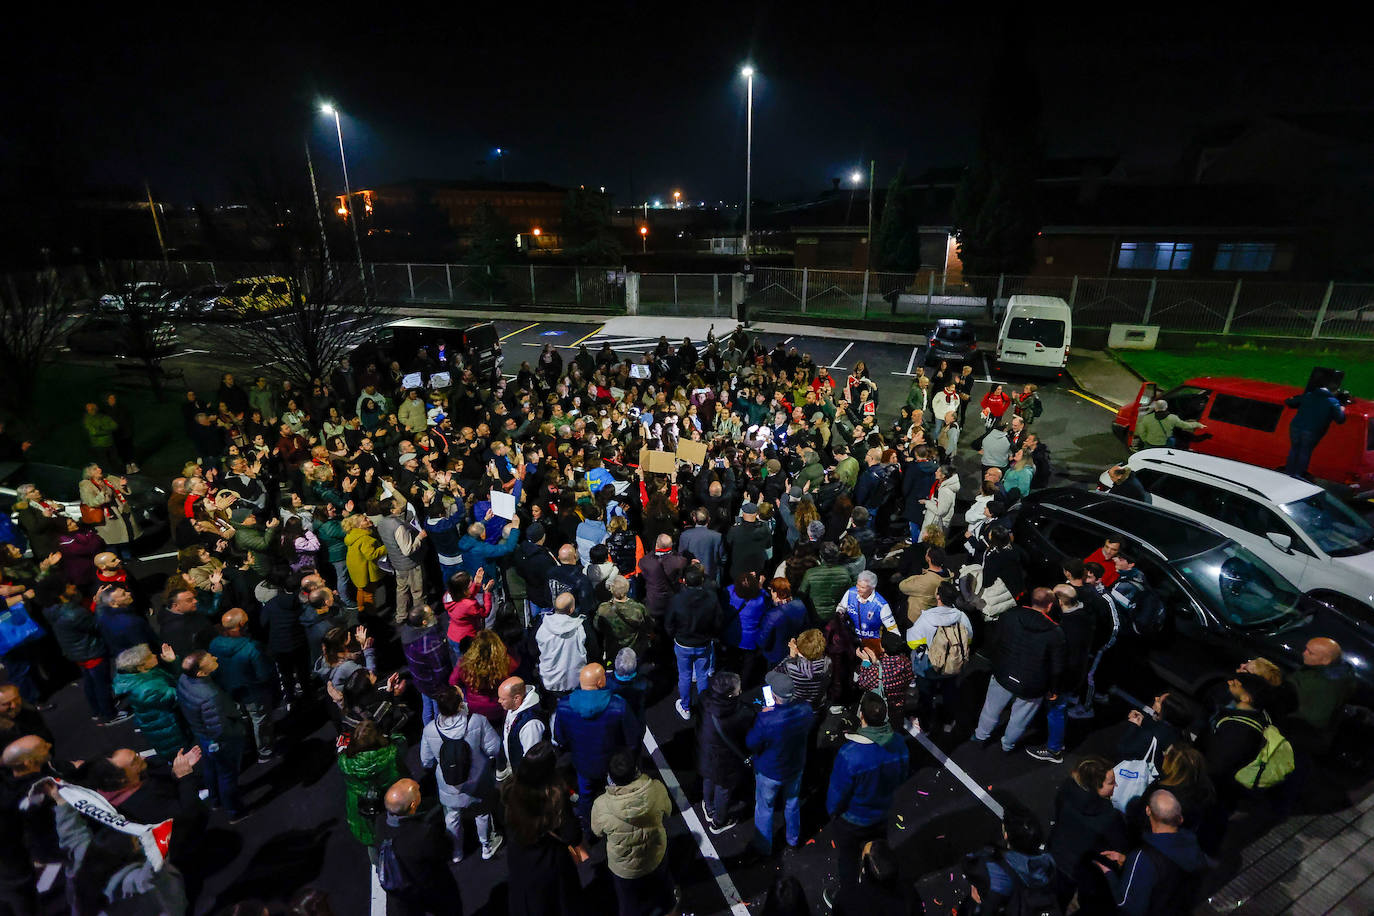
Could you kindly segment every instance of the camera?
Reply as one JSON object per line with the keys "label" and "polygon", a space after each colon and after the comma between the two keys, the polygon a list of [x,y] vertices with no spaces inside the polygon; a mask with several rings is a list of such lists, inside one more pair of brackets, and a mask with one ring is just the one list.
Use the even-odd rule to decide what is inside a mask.
{"label": "camera", "polygon": [[1351,393],[1347,389],[1339,388],[1333,392],[1333,395],[1342,406],[1348,406],[1353,400]]}

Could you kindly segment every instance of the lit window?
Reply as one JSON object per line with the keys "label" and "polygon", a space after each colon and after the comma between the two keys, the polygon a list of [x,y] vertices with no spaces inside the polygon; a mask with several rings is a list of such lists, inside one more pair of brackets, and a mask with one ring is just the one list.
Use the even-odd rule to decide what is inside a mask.
{"label": "lit window", "polygon": [[1217,271],[1233,271],[1262,272],[1274,269],[1274,263],[1277,247],[1276,243],[1248,242],[1222,243],[1218,245],[1213,267]]}
{"label": "lit window", "polygon": [[1117,268],[1125,270],[1154,270],[1158,271],[1179,270],[1186,270],[1189,265],[1193,247],[1192,243],[1177,242],[1121,242],[1119,248]]}

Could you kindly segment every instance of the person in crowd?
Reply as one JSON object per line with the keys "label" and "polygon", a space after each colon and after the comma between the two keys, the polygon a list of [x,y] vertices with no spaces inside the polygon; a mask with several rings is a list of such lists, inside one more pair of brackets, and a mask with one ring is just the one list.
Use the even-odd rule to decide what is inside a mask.
{"label": "person in crowd", "polygon": [[218,661],[215,680],[240,706],[251,725],[259,762],[267,762],[274,754],[273,700],[276,676],[267,654],[258,642],[247,635],[248,616],[241,608],[233,608],[221,617],[220,634],[209,642],[209,651]]}
{"label": "person in crowd", "polygon": [[1157,399],[1151,403],[1149,411],[1141,411],[1134,430],[1135,448],[1146,448],[1173,447],[1178,444],[1179,431],[1190,432],[1206,429],[1205,425],[1198,421],[1187,421],[1170,412],[1168,402],[1163,399]]}
{"label": "person in crowd", "polygon": [[856,578],[843,563],[838,546],[832,542],[824,542],[820,549],[820,564],[806,571],[797,589],[797,594],[810,603],[811,608],[822,623],[829,621],[846,594],[856,583]]}
{"label": "person in crowd", "polygon": [[510,844],[507,856],[509,872],[521,878],[509,883],[509,912],[515,916],[555,916],[587,914],[600,911],[589,906],[575,866],[587,856],[582,844],[584,835],[567,789],[557,777],[555,748],[547,741],[541,741],[529,747],[512,778],[503,784],[501,795]]}
{"label": "person in crowd", "polygon": [[405,756],[405,745],[403,735],[386,735],[376,721],[365,716],[353,729],[336,761],[343,778],[345,801],[345,815],[350,832],[359,843],[368,848],[369,857],[376,863],[376,820],[381,795],[400,778],[401,766]]}
{"label": "person in crowd", "polygon": [[181,711],[192,735],[202,751],[203,779],[210,804],[227,811],[232,825],[247,816],[238,784],[247,731],[244,714],[232,699],[212,678],[219,663],[212,653],[196,650],[181,659],[182,673],[177,684],[177,693]]}
{"label": "person in crowd", "polygon": [[113,700],[110,661],[96,616],[84,605],[80,591],[75,585],[54,581],[53,587],[43,590],[48,599],[38,598],[45,604],[44,617],[49,623],[63,656],[80,669],[82,686],[92,719],[105,725],[126,721],[132,716],[127,710],[116,710]]}
{"label": "person in crowd", "polygon": [[877,649],[868,644],[862,644],[856,651],[858,662],[856,685],[861,691],[877,693],[884,697],[889,709],[888,720],[900,727],[904,717],[908,688],[912,681],[912,668],[910,651],[903,636],[883,630]]}
{"label": "person in crowd", "polygon": [[408,514],[413,511],[406,499],[399,495],[390,502],[387,513],[376,527],[376,533],[385,549],[394,574],[395,596],[395,621],[398,625],[404,622],[413,604],[424,601],[426,587],[424,574],[425,562],[423,551],[428,532],[422,528],[417,531],[411,525]]}
{"label": "person in crowd", "polygon": [[847,590],[835,607],[835,614],[846,614],[859,639],[877,640],[883,631],[898,632],[896,620],[889,605],[876,590],[878,579],[876,574],[868,569],[858,574],[855,586]]}
{"label": "person in crowd", "polygon": [[1037,901],[1052,903],[1055,890],[1056,865],[1053,856],[1044,850],[1044,834],[1038,819],[1021,804],[1004,804],[1001,841],[996,848],[983,850],[974,855],[972,868],[966,867],[966,876],[970,884],[970,913],[975,916],[1000,916],[1019,900],[1026,901],[1017,905],[1032,912],[1046,910],[1045,906],[1034,906]]}
{"label": "person in crowd", "polygon": [[828,653],[826,635],[819,629],[805,630],[788,643],[788,656],[775,666],[773,671],[785,675],[791,681],[795,701],[809,705],[815,711],[819,711],[827,704],[830,697],[834,665]]}
{"label": "person in crowd", "polygon": [[1054,595],[1047,587],[1032,590],[1030,607],[1019,606],[1003,614],[999,620],[993,647],[993,673],[973,738],[975,742],[986,744],[997,726],[1001,715],[1008,705],[1012,706],[1011,716],[1001,740],[1002,750],[1007,754],[1013,750],[1045,699],[1057,697],[1064,666],[1065,638],[1061,629],[1050,616]]}
{"label": "person in crowd", "polygon": [[667,839],[666,821],[674,810],[664,783],[640,772],[637,750],[622,747],[611,754],[607,766],[608,783],[605,792],[596,799],[591,809],[590,824],[593,833],[607,839],[607,861],[622,914],[672,912],[676,906],[675,885],[666,865]]}
{"label": "person in crowd", "polygon": [[1071,692],[1076,694],[1086,674],[1096,621],[1078,599],[1077,589],[1066,583],[1055,586],[1052,590],[1055,602],[1051,617],[1056,619],[1064,638],[1063,676],[1053,698],[1048,698],[1047,714],[1048,736],[1045,744],[1026,748],[1027,753],[1034,758],[1051,763],[1062,763],[1068,707]]}
{"label": "person in crowd", "polygon": [[501,743],[497,761],[497,777],[503,781],[509,779],[521,764],[527,750],[547,738],[548,732],[546,717],[541,706],[539,693],[536,687],[528,684],[521,677],[512,676],[503,681],[498,690],[498,701],[505,713],[501,726]]}
{"label": "person in crowd", "polygon": [[471,819],[475,824],[483,861],[493,858],[505,840],[493,827],[492,813],[496,795],[495,762],[500,750],[500,738],[485,717],[469,712],[460,689],[454,687],[440,694],[437,699],[437,715],[423,730],[420,746],[420,759],[422,767],[434,770],[446,826],[453,840],[452,862],[461,862],[464,855],[464,821]]}
{"label": "person in crowd", "polygon": [[194,746],[180,717],[177,693],[177,677],[170,666],[176,657],[168,651],[166,661],[155,655],[146,643],[123,650],[116,658],[112,690],[115,697],[127,703],[141,732],[162,760],[173,760],[186,748]]}
{"label": "person in crowd", "polygon": [[1149,795],[1146,808],[1150,831],[1144,836],[1142,846],[1127,855],[1115,850],[1104,850],[1101,855],[1119,867],[1119,871],[1101,862],[1096,863],[1105,876],[1118,912],[1130,916],[1144,916],[1149,913],[1188,913],[1196,906],[1202,879],[1209,866],[1193,832],[1183,827],[1183,810],[1173,792],[1160,788]]}
{"label": "person in crowd", "polygon": [[764,703],[746,737],[745,745],[753,758],[755,786],[754,834],[750,848],[759,855],[770,855],[773,847],[774,817],[777,804],[781,802],[784,808],[785,838],[787,845],[794,848],[800,843],[801,778],[805,767],[807,747],[815,716],[810,706],[797,700],[791,678],[777,671],[769,673],[765,679]]}
{"label": "person in crowd", "polygon": [[1344,660],[1341,645],[1328,637],[1314,637],[1305,644],[1302,656],[1302,667],[1289,675],[1286,681],[1296,694],[1296,710],[1290,718],[1292,738],[1314,753],[1324,753],[1335,741],[1337,717],[1356,691],[1356,682],[1350,667]]}
{"label": "person in crowd", "polygon": [[499,685],[516,671],[519,665],[518,659],[510,654],[500,636],[493,630],[484,630],[469,639],[467,650],[457,659],[449,678],[449,683],[460,688],[471,712],[485,716],[498,731],[506,713],[498,702]]}
{"label": "person in crowd", "polygon": [[911,666],[915,679],[913,683],[918,692],[917,717],[923,729],[948,733],[953,730],[958,702],[960,675],[971,658],[973,650],[973,628],[967,614],[958,607],[960,596],[959,588],[951,581],[944,581],[937,586],[936,603],[923,611],[906,632],[906,645],[911,651]]}
{"label": "person in crowd", "polygon": [[1100,756],[1088,755],[1081,759],[1055,795],[1053,824],[1045,850],[1053,857],[1056,869],[1056,888],[1060,906],[1065,909],[1075,893],[1087,912],[1108,911],[1105,886],[1093,860],[1100,850],[1120,848],[1127,845],[1128,837],[1125,821],[1111,802],[1116,785],[1114,766]]}
{"label": "person in crowd", "polygon": [[441,817],[442,805],[421,812],[423,798],[419,784],[411,778],[399,778],[387,788],[383,800],[385,811],[375,826],[375,837],[379,851],[379,869],[390,871],[393,864],[397,873],[392,878],[396,886],[386,888],[388,905],[404,916],[439,916],[461,906],[461,892],[448,866],[451,845]]}
{"label": "person in crowd", "polygon": [[608,582],[610,598],[598,607],[596,617],[599,641],[606,658],[614,659],[622,648],[631,648],[638,655],[646,654],[655,633],[654,621],[644,604],[630,598],[631,584],[623,575],[615,575]]}
{"label": "person in crowd", "polygon": [[694,681],[699,696],[707,690],[709,678],[714,670],[714,643],[720,634],[722,613],[720,603],[713,590],[707,587],[705,568],[694,562],[684,573],[683,588],[672,598],[664,623],[665,633],[673,642],[677,668],[678,699],[676,705],[677,712],[685,720],[690,718],[692,703],[691,689]]}
{"label": "person in crowd", "polygon": [[604,789],[611,755],[618,748],[638,747],[643,727],[631,714],[624,699],[607,689],[605,668],[593,662],[585,666],[579,674],[577,690],[559,699],[552,723],[551,731],[554,744],[567,750],[571,756],[578,786],[577,813],[585,828],[590,829],[590,812],[594,797]]}
{"label": "person in crowd", "polygon": [[546,699],[552,703],[576,689],[580,673],[589,661],[602,657],[594,623],[578,613],[573,592],[562,592],[554,598],[554,612],[541,616],[535,635],[539,656],[538,671]]}
{"label": "person in crowd", "polygon": [[702,776],[703,809],[708,830],[714,834],[724,833],[737,825],[738,819],[731,813],[734,801],[750,770],[750,755],[745,746],[755,715],[740,700],[741,679],[737,673],[722,670],[712,675],[709,688],[701,699],[701,716],[697,740],[699,769]]}

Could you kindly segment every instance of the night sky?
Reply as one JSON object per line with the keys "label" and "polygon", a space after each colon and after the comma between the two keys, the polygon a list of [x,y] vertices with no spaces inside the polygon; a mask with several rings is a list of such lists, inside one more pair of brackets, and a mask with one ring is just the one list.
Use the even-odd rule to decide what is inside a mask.
{"label": "night sky", "polygon": [[[300,157],[308,132],[325,192],[342,187],[332,121],[316,113],[317,101],[329,98],[340,107],[354,188],[409,178],[498,178],[494,148],[505,147],[507,178],[606,187],[622,205],[683,190],[688,199],[739,200],[743,195],[745,91],[739,68],[748,59],[756,66],[755,194],[774,199],[808,195],[876,158],[881,185],[904,160],[910,169],[964,162],[973,148],[980,91],[1002,27],[987,5],[897,15],[889,5],[693,4],[669,8],[662,4],[565,5],[546,15],[534,4],[493,4],[440,16],[375,5],[363,20],[342,4],[313,13],[184,14],[73,25],[56,20],[10,31],[0,126],[0,179],[6,192],[140,187],[146,177],[158,197],[178,202],[228,200],[250,162]],[[1125,154],[1142,163],[1166,161],[1198,129],[1224,119],[1284,111],[1339,111],[1373,104],[1374,78],[1363,33],[1353,27],[1332,38],[1330,21],[1249,26],[1241,32],[1221,14],[1138,6],[1138,20],[1048,18],[1015,26],[1030,41],[1043,93],[1046,152],[1051,155]]]}

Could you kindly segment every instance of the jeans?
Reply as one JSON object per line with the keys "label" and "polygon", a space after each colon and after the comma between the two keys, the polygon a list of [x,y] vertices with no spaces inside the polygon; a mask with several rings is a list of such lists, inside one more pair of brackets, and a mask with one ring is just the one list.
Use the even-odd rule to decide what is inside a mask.
{"label": "jeans", "polygon": [[88,705],[93,714],[104,720],[112,719],[116,714],[112,695],[110,667],[109,659],[100,659],[100,663],[91,668],[81,667],[82,686]]}
{"label": "jeans", "polygon": [[1285,470],[1286,474],[1293,477],[1299,477],[1307,473],[1308,467],[1313,451],[1320,440],[1322,436],[1312,432],[1290,429],[1290,451],[1288,455]]}
{"label": "jeans", "polygon": [[238,782],[244,745],[243,738],[220,739],[217,751],[210,750],[214,743],[211,739],[197,736],[202,751],[203,781],[208,793],[208,800],[211,805],[222,807],[228,811],[232,818],[243,812]]}
{"label": "jeans", "polygon": [[709,820],[718,823],[728,819],[732,793],[728,787],[715,783],[710,778],[703,778],[703,808]]}
{"label": "jeans", "polygon": [[674,653],[677,661],[678,675],[678,690],[682,706],[689,709],[691,698],[691,683],[695,678],[698,695],[704,694],[708,686],[709,678],[714,672],[713,648],[709,645],[697,648],[688,648],[674,643]]}
{"label": "jeans", "polygon": [[578,798],[574,806],[575,813],[579,820],[586,835],[591,835],[590,820],[591,811],[595,798],[604,793],[606,786],[606,780],[604,776],[598,779],[585,776],[580,772],[576,774]]}
{"label": "jeans", "polygon": [[916,544],[920,542],[922,530],[920,523],[908,521],[911,544]]}
{"label": "jeans", "polygon": [[240,701],[240,705],[251,724],[254,740],[258,754],[261,755],[272,752],[274,742],[273,705],[269,696],[261,696]]}
{"label": "jeans", "polygon": [[1043,698],[1025,699],[1016,697],[1007,690],[993,677],[990,682],[974,736],[978,741],[986,741],[997,726],[1001,714],[1008,704],[1012,705],[1010,720],[1002,738],[1001,745],[1004,751],[1012,750],[1023,734],[1041,705]]}
{"label": "jeans", "polygon": [[349,595],[352,589],[347,570],[346,560],[339,560],[332,563],[336,576],[336,585],[335,589],[343,603],[347,605],[355,604],[357,599],[350,599]]}
{"label": "jeans", "polygon": [[1047,712],[1047,726],[1048,730],[1047,747],[1050,751],[1059,752],[1063,750],[1067,714],[1068,696],[1061,694],[1054,699],[1048,701]]}
{"label": "jeans", "polygon": [[426,695],[421,692],[420,696],[422,715],[422,725],[428,725],[438,713],[437,701]]}
{"label": "jeans", "polygon": [[780,794],[784,802],[785,837],[788,846],[796,846],[800,840],[800,793],[801,775],[796,776],[786,782],[773,779],[756,771],[755,775],[756,789],[755,812],[755,835],[751,843],[766,855],[772,853],[773,818],[776,802]]}

